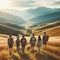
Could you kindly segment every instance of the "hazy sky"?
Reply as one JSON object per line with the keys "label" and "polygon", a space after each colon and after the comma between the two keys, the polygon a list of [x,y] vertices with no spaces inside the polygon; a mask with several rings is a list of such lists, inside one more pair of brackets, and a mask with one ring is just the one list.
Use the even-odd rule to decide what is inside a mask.
{"label": "hazy sky", "polygon": [[32,8],[41,7],[56,8],[60,8],[60,0],[0,0],[0,9],[7,9],[5,8],[12,9],[16,9],[23,10]]}

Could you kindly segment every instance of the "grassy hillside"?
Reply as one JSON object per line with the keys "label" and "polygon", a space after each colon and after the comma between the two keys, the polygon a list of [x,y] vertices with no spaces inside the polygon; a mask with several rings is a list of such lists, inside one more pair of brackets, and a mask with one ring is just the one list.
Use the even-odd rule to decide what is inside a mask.
{"label": "grassy hillside", "polygon": [[56,22],[49,23],[36,26],[33,28],[32,29],[33,33],[37,34],[35,35],[40,35],[41,34],[42,36],[43,32],[45,32],[46,31],[49,36],[60,36],[60,32],[59,34],[60,30],[59,31],[60,27],[57,26],[60,26],[60,21],[56,21]]}
{"label": "grassy hillside", "polygon": [[6,13],[0,12],[0,23],[10,23],[19,25],[27,23],[26,22],[26,21],[20,17],[10,14]]}
{"label": "grassy hillside", "polygon": [[0,26],[0,34],[11,34],[16,35],[21,33],[17,30],[13,29],[12,28],[1,25]]}
{"label": "grassy hillside", "polygon": [[36,22],[33,24],[33,26],[36,25],[47,23],[54,22],[58,20],[59,22],[60,18],[60,12],[56,12],[54,13],[48,14],[41,16],[36,17],[31,19],[30,21],[32,22]]}
{"label": "grassy hillside", "polygon": [[60,26],[58,27],[52,28],[45,30],[44,30],[41,32],[36,33],[36,35],[43,35],[44,32],[48,32],[46,33],[50,36],[60,36]]}
{"label": "grassy hillside", "polygon": [[60,26],[60,21],[55,21],[57,22],[54,22],[46,24],[41,25],[42,27],[35,29],[38,30],[42,30],[52,28],[58,26]]}
{"label": "grassy hillside", "polygon": [[14,24],[7,23],[3,23],[3,24],[11,27],[17,29],[25,30],[25,27],[16,25]]}
{"label": "grassy hillside", "polygon": [[[0,35],[0,39],[1,39],[2,36],[3,39],[3,42],[0,42],[0,53],[1,51],[0,56],[0,60],[60,60],[60,41],[55,40],[57,41],[57,43],[54,42],[56,41],[52,42],[53,41],[49,42],[48,43],[46,49],[47,50],[43,50],[43,47],[41,48],[40,53],[38,53],[37,48],[37,46],[35,46],[35,52],[33,53],[31,53],[30,44],[27,44],[24,55],[22,52],[22,49],[20,45],[20,47],[19,54],[16,50],[16,46],[14,41],[14,45],[12,51],[12,55],[9,54],[9,50],[7,45],[7,41],[8,36],[6,36],[6,38],[5,37],[5,35]],[[60,38],[60,37],[54,37],[56,38]],[[13,37],[14,40],[16,37]],[[53,38],[52,37],[50,38],[54,40]],[[29,43],[29,41],[27,40],[28,42],[26,43]],[[28,37],[26,37],[27,38],[28,40]],[[5,39],[6,39],[5,41],[4,39]],[[0,40],[0,41],[1,41],[2,40]],[[4,43],[5,43],[5,44],[4,45]],[[51,45],[51,43],[52,43],[52,44]],[[57,46],[56,47],[56,45],[57,45]]]}

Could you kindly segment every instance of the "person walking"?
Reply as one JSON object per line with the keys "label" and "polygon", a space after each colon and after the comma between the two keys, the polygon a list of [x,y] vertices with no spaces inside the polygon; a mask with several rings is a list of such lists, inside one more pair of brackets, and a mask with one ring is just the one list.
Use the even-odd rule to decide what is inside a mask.
{"label": "person walking", "polygon": [[38,53],[40,53],[40,49],[42,45],[41,36],[38,36],[38,40],[37,45],[38,49]]}
{"label": "person walking", "polygon": [[8,40],[8,44],[10,55],[12,54],[12,50],[14,42],[11,34],[10,33]]}
{"label": "person walking", "polygon": [[17,37],[16,44],[17,51],[19,54],[20,47],[20,43],[19,34]]}
{"label": "person walking", "polygon": [[36,37],[34,35],[34,33],[30,39],[31,51],[32,52],[34,52],[34,48],[36,43]]}
{"label": "person walking", "polygon": [[45,31],[42,39],[43,41],[43,49],[45,50],[46,49],[46,45],[49,39],[49,37],[46,33]]}
{"label": "person walking", "polygon": [[25,47],[27,43],[26,39],[24,35],[22,35],[21,42],[22,50],[23,54],[25,50]]}

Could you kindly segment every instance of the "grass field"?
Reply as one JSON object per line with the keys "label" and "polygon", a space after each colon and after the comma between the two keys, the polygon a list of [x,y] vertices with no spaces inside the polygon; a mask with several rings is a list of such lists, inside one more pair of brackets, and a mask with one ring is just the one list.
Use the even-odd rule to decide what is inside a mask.
{"label": "grass field", "polygon": [[[15,43],[12,51],[12,55],[9,54],[9,49],[8,49],[8,45],[7,45],[7,38],[9,37],[7,35],[0,35],[1,40],[0,40],[0,60],[60,60],[60,42],[59,39],[60,37],[50,37],[50,38],[47,44],[46,50],[44,50],[41,48],[41,52],[40,53],[37,53],[37,47],[35,47],[35,52],[34,53],[31,53],[31,51],[29,47],[30,45],[29,45],[29,41],[28,42],[27,46],[26,46],[25,54],[22,54],[21,50],[20,50],[20,53],[19,54],[17,53]],[[13,37],[15,41],[16,40],[16,37]],[[26,36],[27,40],[29,40],[29,38],[28,38]],[[50,40],[50,39],[52,39]],[[56,39],[58,39],[56,40]],[[52,40],[54,40],[52,41]],[[57,40],[58,40],[58,41]],[[20,48],[21,49],[21,48]]]}

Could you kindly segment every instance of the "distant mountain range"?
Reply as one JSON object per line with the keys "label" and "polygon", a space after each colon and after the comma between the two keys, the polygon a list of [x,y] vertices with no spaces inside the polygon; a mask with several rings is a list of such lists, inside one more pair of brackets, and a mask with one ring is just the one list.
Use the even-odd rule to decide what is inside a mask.
{"label": "distant mountain range", "polygon": [[10,23],[18,25],[25,24],[27,22],[25,20],[19,17],[15,16],[11,14],[0,12],[0,23]]}
{"label": "distant mountain range", "polygon": [[36,22],[32,25],[37,25],[46,23],[53,22],[59,20],[60,20],[60,12],[54,12],[56,13],[52,13],[41,16],[36,17],[31,19],[32,22]]}
{"label": "distant mountain range", "polygon": [[[9,20],[10,23],[12,19],[12,23],[15,22],[15,24],[21,25],[20,24],[25,24],[26,23],[27,24],[28,22],[33,23],[33,25],[37,25],[37,24],[44,24],[44,23],[53,22],[54,21],[60,20],[60,8],[54,8],[53,10],[52,8],[40,7],[34,9],[29,9],[24,11],[15,10],[15,9],[6,9],[4,10],[6,14],[8,15],[7,17],[8,17],[7,20],[6,20],[6,18],[3,18],[3,19],[1,17],[0,20],[1,20],[1,22],[3,22],[3,19],[5,19],[7,22],[8,23],[8,21],[7,20]],[[2,16],[5,16],[6,17],[4,14]],[[11,15],[12,17],[9,16]],[[11,14],[9,15],[9,14]],[[8,13],[8,14],[7,14]],[[9,19],[8,19],[9,18]]]}
{"label": "distant mountain range", "polygon": [[2,24],[13,28],[14,28],[18,30],[25,30],[25,27],[23,26],[19,26],[14,24],[8,23],[4,23]]}
{"label": "distant mountain range", "polygon": [[[26,11],[21,11],[13,9],[6,9],[2,11],[4,11],[11,14],[15,15],[27,20],[40,16],[52,13],[60,11],[60,8],[54,8],[54,9],[43,7],[37,7],[39,8],[25,10]],[[12,14],[12,12],[13,12],[13,13]]]}

